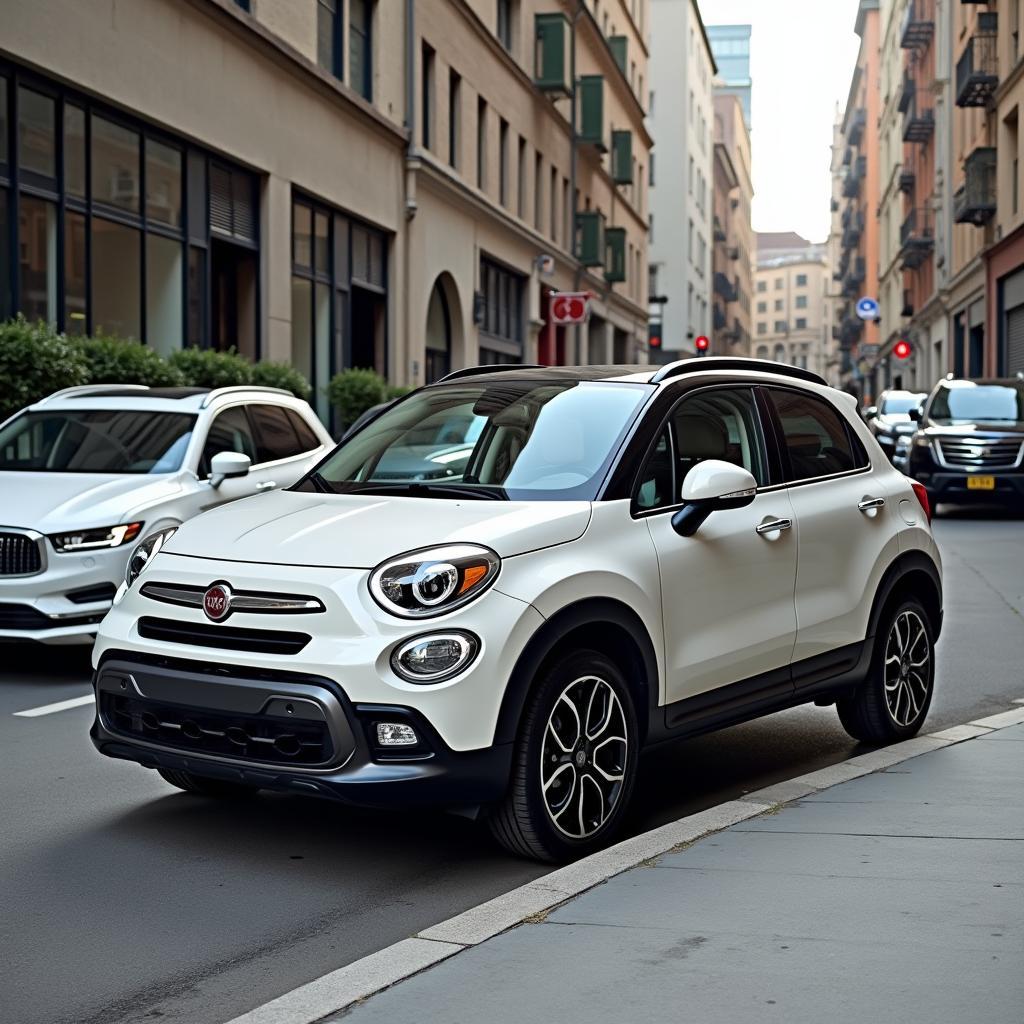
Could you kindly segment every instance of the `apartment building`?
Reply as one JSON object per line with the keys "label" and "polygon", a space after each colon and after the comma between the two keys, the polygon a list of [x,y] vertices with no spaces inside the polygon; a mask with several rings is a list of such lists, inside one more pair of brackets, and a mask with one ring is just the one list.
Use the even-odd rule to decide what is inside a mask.
{"label": "apartment building", "polygon": [[754,273],[755,291],[753,354],[756,358],[773,360],[809,369],[822,375],[827,374],[832,352],[828,305],[830,270],[826,246],[812,243],[793,232],[757,234],[757,265]]}
{"label": "apartment building", "polygon": [[734,94],[720,90],[716,83],[714,96],[713,221],[713,299],[711,353],[723,355],[749,355],[751,346],[754,237],[751,222],[753,192],[750,138],[741,99]]}
{"label": "apartment building", "polygon": [[713,159],[713,81],[717,70],[696,0],[650,0],[651,34],[651,89],[649,119],[651,133],[658,141],[651,168],[649,253],[652,295],[668,301],[656,303],[652,313],[659,324],[660,343],[656,357],[666,361],[694,354],[694,338],[712,333]]}
{"label": "apartment building", "polygon": [[[0,317],[19,311],[75,333],[106,332],[139,339],[163,353],[192,344],[294,363],[315,384],[318,409],[326,414],[324,387],[334,371],[351,366],[374,367],[399,384],[418,385],[460,366],[482,362],[636,361],[647,353],[648,181],[651,140],[644,123],[648,78],[648,0],[464,0],[145,0],[11,0],[0,32]],[[549,293],[579,288],[592,292],[592,317],[582,329],[557,328],[550,322]]]}
{"label": "apartment building", "polygon": [[[837,102],[832,131],[830,166],[831,189],[829,233],[825,246],[826,257],[830,268],[838,268],[841,258],[843,239],[842,213],[843,205],[842,192],[845,178],[843,126],[843,110]],[[842,294],[840,284],[831,271],[826,284],[825,318],[828,326],[827,337],[826,378],[836,386],[852,378],[852,356],[850,347],[841,347],[842,328],[841,321],[847,301]]]}
{"label": "apartment building", "polygon": [[741,102],[748,131],[752,128],[752,103],[751,46],[752,26],[748,24],[727,24],[723,25],[708,25],[706,29],[712,52],[718,71],[718,79],[716,83],[716,94],[735,95]]}

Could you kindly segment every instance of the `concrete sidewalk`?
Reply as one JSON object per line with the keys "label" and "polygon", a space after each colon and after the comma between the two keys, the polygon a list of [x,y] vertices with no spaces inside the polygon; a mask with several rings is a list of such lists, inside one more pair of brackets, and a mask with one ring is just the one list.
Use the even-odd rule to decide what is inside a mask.
{"label": "concrete sidewalk", "polygon": [[842,1024],[846,1021],[1020,1024],[1024,1019],[1024,728],[1023,723],[917,756],[881,772],[862,776],[733,826],[622,874],[542,915],[480,943],[324,1020],[361,1024],[414,1020],[429,1022],[627,1022],[694,1021],[731,1023],[775,1021]]}

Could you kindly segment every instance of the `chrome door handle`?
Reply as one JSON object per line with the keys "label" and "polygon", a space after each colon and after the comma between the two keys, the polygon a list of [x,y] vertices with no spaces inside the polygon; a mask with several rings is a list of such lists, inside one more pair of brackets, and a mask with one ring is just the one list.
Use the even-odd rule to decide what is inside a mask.
{"label": "chrome door handle", "polygon": [[858,503],[858,509],[863,512],[878,509],[882,507],[886,504],[886,500],[883,496],[876,498],[866,498]]}
{"label": "chrome door handle", "polygon": [[259,491],[269,490],[276,487],[276,481],[262,481],[256,484],[256,490]]}
{"label": "chrome door handle", "polygon": [[760,535],[786,530],[792,528],[792,520],[788,518],[778,518],[759,524],[755,529],[756,533]]}

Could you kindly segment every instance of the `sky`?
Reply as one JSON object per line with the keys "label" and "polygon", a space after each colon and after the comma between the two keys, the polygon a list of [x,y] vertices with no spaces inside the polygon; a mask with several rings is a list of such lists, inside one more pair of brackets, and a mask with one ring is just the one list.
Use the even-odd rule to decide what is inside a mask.
{"label": "sky", "polygon": [[748,23],[752,25],[751,53],[752,101],[752,158],[755,195],[752,216],[755,231],[795,231],[814,242],[825,240],[829,230],[831,188],[830,171],[832,129],[837,101],[844,109],[860,42],[854,30],[859,0],[698,0],[704,24]]}

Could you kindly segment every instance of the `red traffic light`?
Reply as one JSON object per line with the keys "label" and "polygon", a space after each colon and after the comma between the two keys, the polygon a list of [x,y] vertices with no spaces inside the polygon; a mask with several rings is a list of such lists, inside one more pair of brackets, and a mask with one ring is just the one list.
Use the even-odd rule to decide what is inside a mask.
{"label": "red traffic light", "polygon": [[710,344],[709,340],[706,336],[700,335],[695,340],[695,347],[698,352],[704,352],[708,350]]}
{"label": "red traffic light", "polygon": [[894,345],[893,352],[896,358],[903,360],[908,358],[911,354],[912,350],[911,344],[905,340],[900,340]]}

